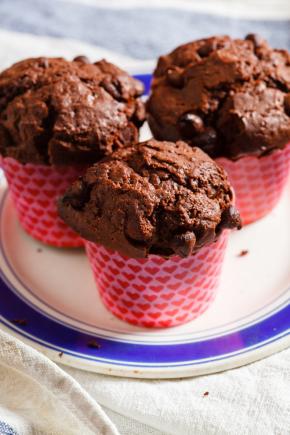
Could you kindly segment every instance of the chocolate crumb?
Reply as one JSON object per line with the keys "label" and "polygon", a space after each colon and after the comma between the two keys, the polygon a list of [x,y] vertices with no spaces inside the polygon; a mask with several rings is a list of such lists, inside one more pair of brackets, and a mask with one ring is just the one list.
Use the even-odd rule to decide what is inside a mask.
{"label": "chocolate crumb", "polygon": [[63,352],[61,352],[58,354],[60,358],[63,356]]}
{"label": "chocolate crumb", "polygon": [[13,319],[12,322],[13,323],[20,326],[27,326],[28,323],[26,319],[22,318],[24,319]]}
{"label": "chocolate crumb", "polygon": [[209,392],[207,390],[205,393],[204,391],[203,397],[205,397],[209,395]]}
{"label": "chocolate crumb", "polygon": [[249,251],[250,250],[248,250],[244,249],[246,250],[241,250],[239,254],[238,253],[238,257],[242,257],[248,255]]}
{"label": "chocolate crumb", "polygon": [[90,340],[87,345],[88,345],[89,348],[98,349],[102,348],[101,347],[101,345],[95,340]]}
{"label": "chocolate crumb", "polygon": [[42,248],[37,248],[37,252],[39,253],[43,252]]}

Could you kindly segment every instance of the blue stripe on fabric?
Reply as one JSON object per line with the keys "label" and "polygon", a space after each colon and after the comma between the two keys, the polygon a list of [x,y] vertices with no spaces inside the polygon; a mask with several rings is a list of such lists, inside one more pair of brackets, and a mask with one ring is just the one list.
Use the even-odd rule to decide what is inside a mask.
{"label": "blue stripe on fabric", "polygon": [[2,421],[0,421],[0,435],[17,435],[17,434],[11,426],[6,423]]}
{"label": "blue stripe on fabric", "polygon": [[139,59],[153,58],[172,49],[179,44],[198,38],[216,34],[229,34],[233,36],[243,36],[250,32],[256,32],[267,38],[274,47],[290,49],[290,20],[258,20],[238,19],[205,13],[197,13],[189,10],[140,8],[132,9],[111,9],[99,8],[87,5],[52,0],[48,2],[40,0],[0,0],[0,27],[4,29],[38,35],[47,35],[57,37],[67,37],[74,38],[112,50]]}

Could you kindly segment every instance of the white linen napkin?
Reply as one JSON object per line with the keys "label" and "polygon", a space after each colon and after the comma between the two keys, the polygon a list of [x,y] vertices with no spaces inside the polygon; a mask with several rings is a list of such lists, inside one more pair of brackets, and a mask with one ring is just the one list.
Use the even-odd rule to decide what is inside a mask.
{"label": "white linen napkin", "polygon": [[[290,431],[290,349],[255,363],[233,370],[211,375],[192,378],[172,380],[158,380],[154,381],[116,378],[84,372],[71,368],[63,368],[87,390],[90,395],[102,405],[114,411],[117,415],[109,414],[119,429],[118,413],[147,425],[147,429],[154,428],[166,434],[179,435],[289,435]],[[137,432],[125,432],[134,435],[143,435],[151,432]]]}
{"label": "white linen napkin", "polygon": [[5,424],[11,426],[18,435],[44,434],[51,435],[117,435],[118,431],[94,399],[68,374],[40,353],[0,330],[0,433],[5,434]]}
{"label": "white linen napkin", "polygon": [[[40,353],[0,330],[0,434],[36,435],[118,435],[170,434],[175,435],[223,434],[236,435],[289,435],[290,419],[290,349],[256,363],[234,370],[212,375],[186,379],[152,381],[146,380],[119,378],[95,374],[64,366],[59,367]],[[2,422],[13,428],[15,432],[4,431]],[[104,410],[115,424],[110,421]]]}

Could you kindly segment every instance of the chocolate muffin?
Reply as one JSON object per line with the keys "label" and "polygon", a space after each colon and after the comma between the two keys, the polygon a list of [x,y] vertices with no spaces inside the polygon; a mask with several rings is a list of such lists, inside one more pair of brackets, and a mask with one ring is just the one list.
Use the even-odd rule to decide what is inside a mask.
{"label": "chocolate muffin", "polygon": [[287,51],[273,49],[258,35],[250,34],[244,39],[232,39],[227,36],[221,36],[198,40],[178,47],[169,54],[160,57],[154,74],[151,94],[147,104],[149,125],[156,139],[175,141],[181,139],[192,145],[200,147],[212,157],[226,157],[234,160],[246,155],[262,156],[276,149],[283,148],[290,139],[290,56]]}
{"label": "chocolate muffin", "polygon": [[233,194],[225,172],[198,148],[193,148],[181,141],[175,143],[151,140],[134,146],[123,148],[89,168],[85,174],[69,188],[59,202],[59,212],[64,221],[84,238],[130,257],[138,258],[147,257],[150,253],[166,257],[177,255],[184,257],[192,255],[205,245],[213,243],[225,228],[240,228],[240,217],[233,205]]}
{"label": "chocolate muffin", "polygon": [[104,60],[92,64],[83,56],[79,56],[73,62],[60,58],[42,58],[28,59],[17,63],[0,74],[0,154],[5,157],[12,157],[22,163],[53,165],[85,164],[95,162],[115,150],[138,141],[138,130],[145,118],[145,110],[140,97],[143,91],[143,85],[116,66]]}

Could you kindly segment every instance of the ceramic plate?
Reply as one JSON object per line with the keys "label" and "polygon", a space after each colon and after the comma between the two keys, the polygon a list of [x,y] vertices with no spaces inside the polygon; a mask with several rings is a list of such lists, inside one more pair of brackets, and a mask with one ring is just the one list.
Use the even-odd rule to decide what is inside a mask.
{"label": "ceramic plate", "polygon": [[[215,372],[243,365],[262,358],[287,347],[290,343],[290,182],[277,208],[267,217],[231,235],[225,261],[220,289],[217,297],[210,309],[199,318],[185,325],[162,330],[150,330],[129,325],[112,316],[103,306],[96,290],[88,262],[82,250],[55,249],[42,245],[25,234],[19,225],[7,191],[6,183],[2,175],[0,187],[0,262],[1,270],[0,293],[0,321],[4,329],[39,349],[53,360],[79,368],[107,374],[145,378],[169,378],[191,376]],[[149,76],[142,76],[148,86]],[[246,255],[240,256],[242,250],[248,251]],[[149,134],[144,128],[143,137]],[[91,346],[92,341],[100,346]]]}

